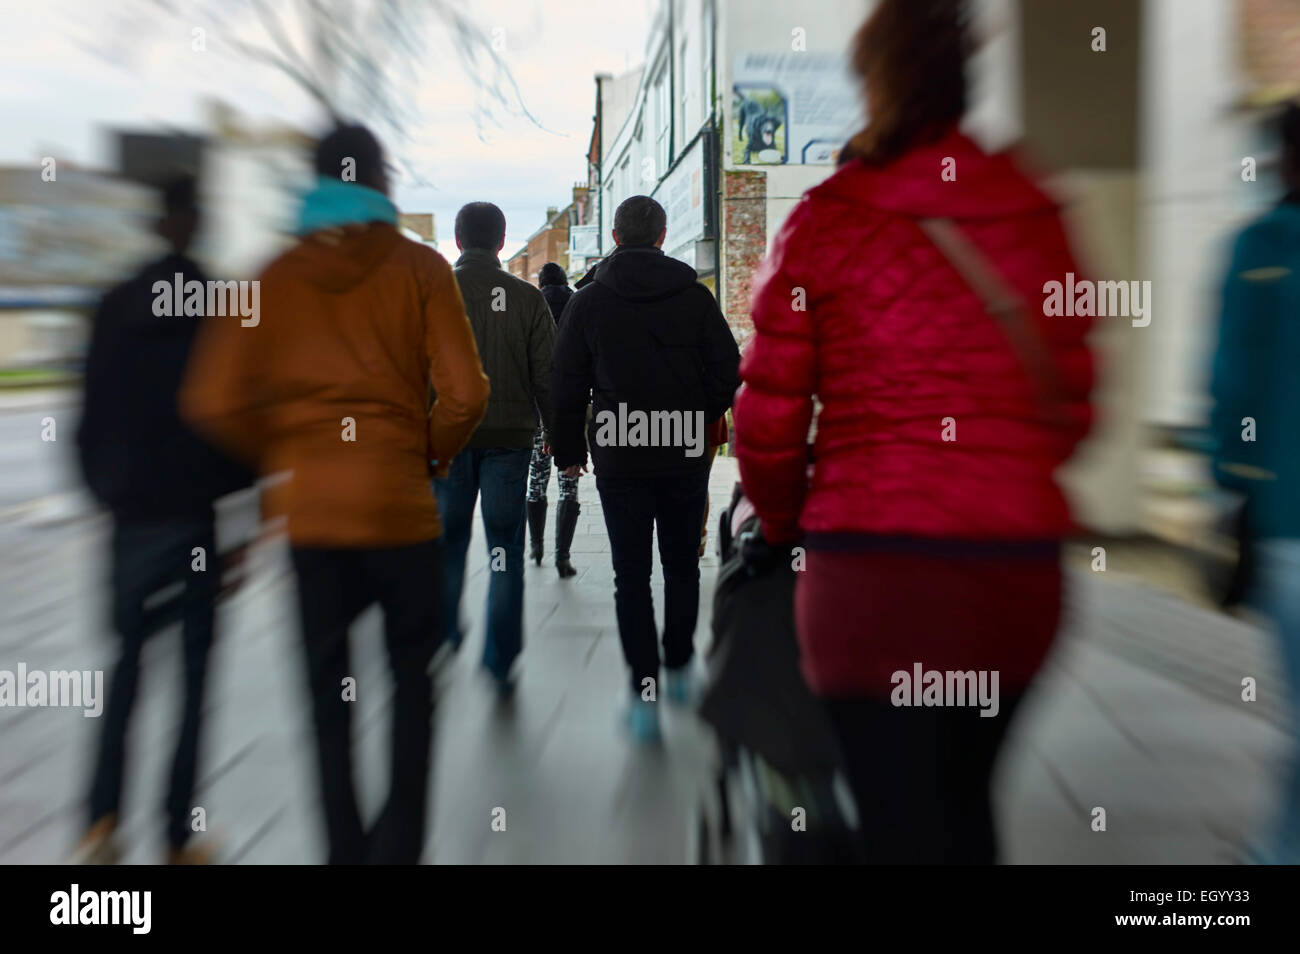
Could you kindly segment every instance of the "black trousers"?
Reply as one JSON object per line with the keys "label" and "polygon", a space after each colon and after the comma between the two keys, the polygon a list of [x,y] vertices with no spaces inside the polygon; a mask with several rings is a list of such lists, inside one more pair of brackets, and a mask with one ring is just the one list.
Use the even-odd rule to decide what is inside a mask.
{"label": "black trousers", "polygon": [[896,707],[887,700],[861,698],[825,700],[843,752],[845,768],[859,814],[859,857],[868,864],[945,864],[990,865],[997,861],[997,842],[990,795],[990,778],[1007,729],[1021,696],[1001,693],[998,716],[984,719],[975,707]]}
{"label": "black trousers", "polygon": [[[425,806],[429,780],[433,708],[430,662],[441,638],[440,587],[442,556],[440,539],[412,545],[370,549],[293,548],[292,557],[297,576],[303,640],[316,736],[318,774],[329,845],[328,859],[331,864],[381,863],[410,865],[419,861],[425,835]],[[386,805],[368,832],[363,829],[354,789],[351,738],[352,697],[345,698],[344,679],[354,675],[349,664],[348,627],[361,610],[376,600],[383,609],[387,651],[395,686],[392,726],[390,791]]]}
{"label": "black trousers", "polygon": [[[143,520],[115,519],[111,548],[111,579],[113,623],[120,640],[119,655],[110,680],[89,801],[91,824],[110,814],[118,814],[127,754],[127,732],[139,680],[141,651],[148,636],[179,619],[182,623],[184,682],[183,708],[166,800],[168,843],[179,849],[190,836],[191,801],[196,777],[203,695],[214,628],[214,600],[220,584],[221,562],[216,551],[212,514],[198,516]],[[202,564],[196,564],[195,548],[203,548]]]}
{"label": "black trousers", "polygon": [[660,662],[651,589],[652,539],[657,534],[664,585],[663,665],[673,670],[689,663],[694,651],[693,638],[699,610],[699,542],[708,489],[709,470],[702,469],[679,476],[632,478],[596,475],[610,546],[615,579],[615,605],[621,643],[629,667],[633,692],[641,692],[644,678],[659,679]]}

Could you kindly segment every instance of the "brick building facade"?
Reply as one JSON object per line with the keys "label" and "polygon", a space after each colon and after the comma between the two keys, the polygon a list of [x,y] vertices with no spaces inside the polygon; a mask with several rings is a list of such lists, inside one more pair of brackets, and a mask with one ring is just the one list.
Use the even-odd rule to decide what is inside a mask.
{"label": "brick building facade", "polygon": [[505,267],[513,275],[536,285],[541,267],[549,262],[555,262],[568,270],[569,230],[571,225],[581,224],[583,215],[588,214],[589,191],[586,185],[574,185],[571,203],[562,209],[551,207],[546,210],[545,223],[527,239],[523,247],[506,261]]}
{"label": "brick building facade", "polygon": [[523,247],[507,261],[507,267],[511,273],[536,285],[539,271],[544,264],[551,261],[561,261],[560,256],[567,255],[568,239],[568,208],[561,210],[552,207],[547,209],[545,223],[530,236]]}
{"label": "brick building facade", "polygon": [[722,173],[723,189],[723,226],[726,239],[723,250],[723,273],[725,293],[722,303],[725,316],[738,343],[743,343],[753,329],[750,306],[753,277],[767,244],[767,175],[764,171],[727,170]]}

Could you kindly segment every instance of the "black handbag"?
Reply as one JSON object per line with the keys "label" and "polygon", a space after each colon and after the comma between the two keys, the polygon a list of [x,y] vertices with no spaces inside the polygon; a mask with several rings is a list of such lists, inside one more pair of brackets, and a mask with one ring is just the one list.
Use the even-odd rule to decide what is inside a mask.
{"label": "black handbag", "polygon": [[796,577],[790,548],[768,545],[755,516],[743,525],[720,572],[713,600],[713,641],[708,657],[709,679],[698,711],[724,742],[750,750],[779,772],[791,777],[827,775],[837,770],[841,760],[832,727],[822,705],[806,686],[799,668],[799,654],[794,621],[794,590]]}

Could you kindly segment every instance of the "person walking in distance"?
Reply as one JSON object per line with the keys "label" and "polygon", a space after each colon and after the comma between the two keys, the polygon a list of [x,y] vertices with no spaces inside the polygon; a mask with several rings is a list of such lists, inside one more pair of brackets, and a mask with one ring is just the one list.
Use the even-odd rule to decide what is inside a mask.
{"label": "person walking in distance", "polygon": [[[547,496],[552,458],[540,427],[535,436],[529,475],[527,512],[530,540],[530,557],[540,567],[543,555],[543,543],[548,505]],[[560,472],[557,480],[559,492],[556,519],[556,569],[562,579],[577,575],[570,561],[570,548],[580,512],[577,478]],[[539,286],[557,325],[573,291],[568,286],[566,273],[557,263],[548,262],[539,271]]]}
{"label": "person walking in distance", "polygon": [[463,207],[456,216],[455,235],[460,254],[454,271],[493,392],[487,412],[465,449],[451,463],[447,475],[434,483],[446,527],[447,561],[443,579],[445,628],[454,648],[462,642],[459,612],[473,514],[480,492],[490,574],[487,602],[487,634],[481,663],[504,698],[514,691],[512,668],[523,647],[523,622],[525,506],[530,463],[536,432],[546,430],[550,416],[550,373],[556,323],[542,291],[502,269],[498,254],[505,244],[506,223],[502,211],[490,202],[474,202]]}
{"label": "person walking in distance", "polygon": [[[326,135],[315,148],[316,184],[301,206],[297,243],[271,263],[260,276],[262,316],[256,326],[213,322],[204,330],[183,395],[182,409],[195,427],[270,474],[287,474],[267,496],[269,513],[284,516],[296,575],[302,638],[315,727],[317,764],[330,863],[416,863],[424,846],[433,712],[430,663],[441,638],[442,525],[430,484],[430,462],[444,471],[472,433],[487,407],[489,391],[452,269],[440,254],[398,233],[382,147],[368,129],[344,124]],[[374,823],[363,826],[355,794],[350,739],[353,700],[380,688],[357,684],[349,657],[349,629],[354,617],[371,602],[380,604],[393,686],[391,781],[386,803]]]}
{"label": "person walking in distance", "polygon": [[[667,225],[664,209],[649,196],[634,196],[621,203],[613,216],[615,251],[600,263],[592,282],[577,291],[566,307],[555,349],[555,421],[552,444],[556,467],[574,477],[586,468],[588,437],[610,543],[615,579],[615,605],[622,648],[631,673],[627,723],[635,739],[649,742],[659,737],[658,684],[661,665],[665,668],[665,693],[670,702],[690,703],[696,691],[693,640],[699,605],[699,542],[708,489],[709,460],[707,426],[729,409],[738,381],[739,350],[711,292],[697,280],[695,270],[661,252]],[[656,533],[664,581],[663,657],[659,651],[651,593],[652,541]],[[590,427],[586,428],[589,403],[593,411]]]}

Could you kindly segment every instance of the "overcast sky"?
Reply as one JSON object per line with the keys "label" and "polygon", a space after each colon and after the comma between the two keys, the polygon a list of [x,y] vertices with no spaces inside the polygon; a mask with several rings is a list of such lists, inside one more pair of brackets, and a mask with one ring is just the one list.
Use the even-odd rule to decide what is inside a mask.
{"label": "overcast sky", "polygon": [[[456,253],[451,234],[455,211],[468,200],[496,201],[508,217],[507,256],[541,225],[547,206],[567,206],[573,183],[586,179],[585,154],[591,132],[595,72],[618,72],[641,63],[654,0],[594,3],[589,0],[477,0],[464,6],[482,26],[485,36],[498,36],[527,108],[542,125],[498,108],[488,123],[446,34],[430,35],[424,73],[407,85],[421,116],[404,148],[433,188],[397,183],[394,197],[402,210],[435,212],[440,249],[453,260]],[[214,23],[210,9],[241,9],[236,0],[179,0],[180,17],[157,17],[148,2],[121,0],[0,0],[0,112],[4,117],[0,163],[33,162],[48,154],[99,168],[111,165],[106,128],[153,126],[201,129],[204,97],[219,96],[256,123],[283,120],[311,130],[320,126],[319,114],[307,96],[276,71],[224,53],[220,36],[208,36],[206,54],[193,51],[193,25]],[[248,13],[238,19],[239,36],[266,42],[257,21]],[[292,9],[302,4],[275,0],[278,9]]]}

